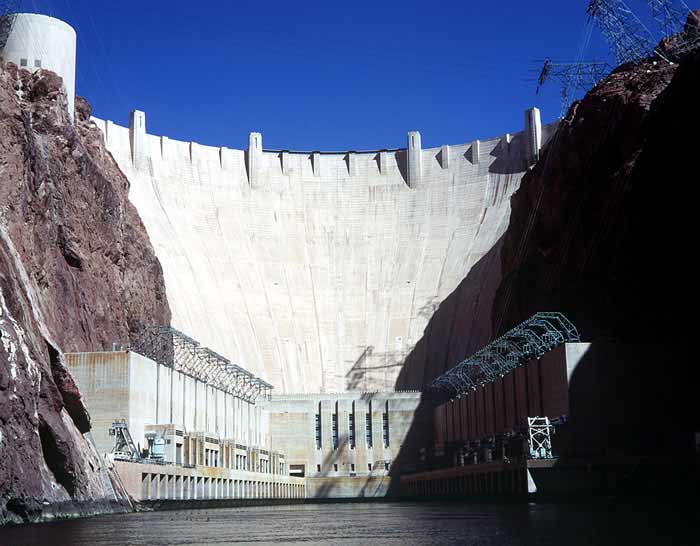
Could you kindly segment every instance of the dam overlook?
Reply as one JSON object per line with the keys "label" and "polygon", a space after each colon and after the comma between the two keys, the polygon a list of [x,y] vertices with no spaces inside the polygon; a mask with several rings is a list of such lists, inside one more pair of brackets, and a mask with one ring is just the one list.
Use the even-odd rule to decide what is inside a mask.
{"label": "dam overlook", "polygon": [[[537,100],[505,102],[519,120],[487,133],[471,113],[456,138],[422,130],[419,115],[380,147],[285,149],[277,143],[298,138],[269,121],[278,105],[258,111],[259,122],[241,115],[234,127],[223,112],[176,129],[177,138],[157,129],[184,112],[169,111],[144,94],[125,97],[137,107],[98,115],[77,92],[93,59],[81,44],[105,24],[88,10],[69,25],[46,0],[48,15],[0,8],[0,542],[33,544],[49,535],[1,526],[110,514],[123,515],[56,526],[58,544],[203,542],[229,535],[232,541],[261,540],[320,543],[324,528],[339,542],[450,544],[462,540],[519,546],[549,528],[556,538],[590,524],[576,543],[604,543],[601,537],[628,527],[637,502],[670,521],[697,500],[700,415],[693,405],[688,323],[677,320],[691,281],[689,269],[671,266],[688,248],[692,202],[660,189],[659,182],[693,179],[692,161],[659,159],[692,157],[694,141],[669,135],[693,134],[700,125],[700,11],[679,0],[643,0],[644,12],[622,0],[588,0],[576,13],[585,19],[576,61],[540,60],[531,81]],[[197,104],[216,105],[217,93],[206,90],[207,67],[217,63],[217,86],[245,104],[251,87],[264,96],[265,39],[255,53],[247,47],[248,25],[267,36],[282,21],[300,26],[338,14],[272,11],[265,25],[246,7],[218,6],[216,22],[190,18],[194,34],[167,37],[188,45],[179,54],[179,70],[194,56],[201,83]],[[131,78],[167,82],[166,59],[151,80],[140,70],[144,57],[157,66],[159,46],[172,53],[171,42],[133,44],[155,13],[148,10],[122,36]],[[401,25],[422,18],[404,9],[383,26],[388,37],[442,39]],[[220,135],[219,122],[226,124],[228,142],[248,136],[240,148],[200,144],[183,133]],[[338,64],[323,61],[337,45],[319,25],[330,49],[305,59],[331,72]],[[542,116],[553,103],[539,92],[558,84],[561,117]],[[235,13],[241,36],[207,32]],[[467,31],[454,21],[461,6],[439,25],[451,39]],[[324,80],[298,78],[289,100]],[[173,26],[182,8],[175,6],[156,17]],[[512,28],[515,3],[504,9],[503,31]],[[95,69],[96,79],[119,66],[118,58]],[[574,512],[558,505],[571,500],[592,504]],[[430,83],[417,72],[411,93]],[[382,61],[388,75],[397,70],[388,54]],[[250,80],[237,88],[232,76],[243,72]],[[412,62],[430,58],[427,42]],[[456,59],[454,47],[435,66]],[[375,24],[355,21],[359,33]],[[352,17],[335,28],[340,38]],[[647,528],[635,541],[656,536]],[[594,31],[604,39],[591,48]],[[129,111],[129,123],[114,123]]]}

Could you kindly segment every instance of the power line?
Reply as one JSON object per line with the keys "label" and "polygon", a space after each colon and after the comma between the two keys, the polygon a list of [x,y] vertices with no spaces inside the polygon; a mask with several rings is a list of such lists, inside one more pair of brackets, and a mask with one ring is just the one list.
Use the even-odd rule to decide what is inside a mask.
{"label": "power line", "polygon": [[[647,3],[653,17],[659,26],[664,35],[668,35],[678,31],[684,23],[685,18],[690,10],[685,2],[681,2],[683,8],[675,6],[673,0],[647,0]],[[685,13],[682,12],[685,8]]]}
{"label": "power line", "polygon": [[575,93],[582,90],[586,91],[597,84],[610,70],[608,63],[603,61],[577,62],[554,62],[547,58],[544,62],[537,78],[537,87],[536,94],[549,80],[557,80],[561,86],[561,107],[560,118],[564,115],[572,101]]}
{"label": "power line", "polygon": [[670,60],[677,61],[690,51],[700,47],[700,21],[697,16],[689,15],[693,12],[683,0],[679,1],[680,7],[672,0],[647,0],[652,15],[666,36],[663,45],[664,52]]}

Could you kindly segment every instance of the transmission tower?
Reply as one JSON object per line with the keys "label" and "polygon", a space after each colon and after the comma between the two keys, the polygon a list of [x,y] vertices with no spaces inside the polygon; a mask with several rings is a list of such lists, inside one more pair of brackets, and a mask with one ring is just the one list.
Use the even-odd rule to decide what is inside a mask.
{"label": "transmission tower", "polygon": [[667,38],[664,49],[671,60],[678,60],[690,51],[700,47],[700,25],[696,20],[695,24],[686,25],[686,20],[691,10],[684,0],[678,1],[679,6],[672,0],[647,0],[652,15]]}
{"label": "transmission tower", "polygon": [[648,5],[652,15],[659,26],[664,35],[669,35],[674,33],[683,28],[687,15],[691,11],[687,4],[683,1],[678,2],[679,6],[672,0],[647,0]]}
{"label": "transmission tower", "polygon": [[649,55],[654,47],[654,39],[649,31],[623,0],[590,0],[587,12],[591,18],[595,21],[611,49],[616,62],[620,64],[636,61]]}
{"label": "transmission tower", "polygon": [[586,91],[598,83],[610,70],[608,63],[600,61],[556,63],[547,58],[544,62],[537,79],[537,94],[549,79],[557,80],[561,85],[561,106],[560,117],[565,114],[577,91]]}

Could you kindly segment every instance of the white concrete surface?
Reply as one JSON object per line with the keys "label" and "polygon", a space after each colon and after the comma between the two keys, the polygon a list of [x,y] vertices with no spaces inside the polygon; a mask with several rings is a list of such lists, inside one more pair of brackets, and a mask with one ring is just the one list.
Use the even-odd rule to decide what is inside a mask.
{"label": "white concrete surface", "polygon": [[131,497],[136,501],[153,500],[187,500],[301,498],[306,498],[306,485],[304,479],[278,474],[263,473],[224,468],[216,468],[199,466],[187,468],[171,464],[148,464],[123,461],[115,461],[114,465],[124,486]]}
{"label": "white concrete surface", "polygon": [[41,68],[50,70],[62,77],[68,101],[69,114],[74,117],[76,57],[76,33],[70,25],[58,19],[44,15],[28,13],[19,13],[5,16],[11,18],[11,28],[4,46],[0,51],[0,56],[3,62],[13,62],[19,67],[31,71],[35,71]]}
{"label": "white concrete surface", "polygon": [[[304,475],[309,478],[310,496],[333,497],[382,496],[386,494],[391,470],[403,448],[414,422],[421,400],[421,394],[417,392],[382,392],[378,393],[346,392],[342,393],[318,393],[273,395],[270,400],[261,401],[261,405],[270,418],[271,449],[283,453],[290,468],[303,469]],[[321,424],[320,436],[317,437],[316,424],[318,418]]]}
{"label": "white concrete surface", "polygon": [[526,143],[527,162],[534,163],[539,159],[539,154],[542,144],[542,128],[540,111],[536,108],[530,108],[525,113]]}
{"label": "white concrete surface", "polygon": [[[248,151],[212,147],[145,134],[142,140],[140,116],[133,117],[131,129],[97,119],[93,120],[105,133],[106,144],[131,183],[130,197],[141,215],[163,267],[174,326],[274,385],[277,393],[300,392],[377,391],[393,388],[404,360],[421,337],[434,310],[498,241],[509,224],[510,199],[527,167],[528,133],[422,150],[417,132],[409,135],[410,150],[332,153],[263,151],[261,134],[251,133]],[[488,269],[488,277],[500,278],[500,263]],[[543,143],[553,127],[542,128]]]}
{"label": "white concrete surface", "polygon": [[259,405],[249,403],[223,391],[162,365],[134,352],[114,351],[115,352],[66,353],[66,362],[79,388],[91,415],[93,425],[92,432],[98,449],[102,452],[110,452],[113,445],[113,438],[109,436],[109,430],[116,419],[126,419],[133,441],[146,446],[145,433],[147,425],[176,424],[189,433],[198,432],[254,448],[270,449],[269,418]]}

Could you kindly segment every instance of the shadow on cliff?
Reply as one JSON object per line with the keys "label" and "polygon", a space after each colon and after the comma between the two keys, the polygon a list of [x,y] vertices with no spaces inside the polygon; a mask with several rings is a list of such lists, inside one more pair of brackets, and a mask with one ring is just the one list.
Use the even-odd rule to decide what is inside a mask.
{"label": "shadow on cliff", "polygon": [[[439,308],[399,377],[396,388],[419,387],[501,333],[539,311],[562,311],[578,328],[583,340],[593,342],[594,351],[580,362],[570,384],[576,434],[571,452],[594,458],[606,454],[635,455],[693,453],[693,432],[700,429],[700,418],[691,385],[697,385],[697,371],[690,366],[689,352],[694,322],[687,319],[694,309],[689,297],[695,283],[690,232],[694,232],[695,202],[688,196],[695,178],[696,133],[700,127],[697,92],[700,87],[700,51],[696,51],[677,66],[647,61],[618,68],[570,110],[553,143],[543,150],[539,163],[524,177],[520,190],[512,196],[510,226],[501,240]],[[400,458],[405,465],[416,459],[413,442],[431,448],[430,430],[414,426]],[[477,290],[485,268],[502,280],[494,292]],[[459,293],[473,291],[490,301],[476,314]],[[596,346],[618,345],[601,360],[595,360]],[[479,336],[469,330],[481,321],[489,324]],[[430,411],[430,402],[426,400],[422,409]]]}
{"label": "shadow on cliff", "polygon": [[534,471],[533,476],[540,490],[556,496],[569,497],[573,494],[614,496],[620,497],[664,495],[669,500],[696,496],[700,483],[698,475],[691,415],[685,409],[690,393],[687,377],[681,374],[664,372],[688,360],[686,345],[650,343],[640,340],[633,344],[616,341],[601,340],[592,342],[571,373],[568,390],[569,408],[566,423],[557,427],[553,440],[557,461],[551,471]]}

